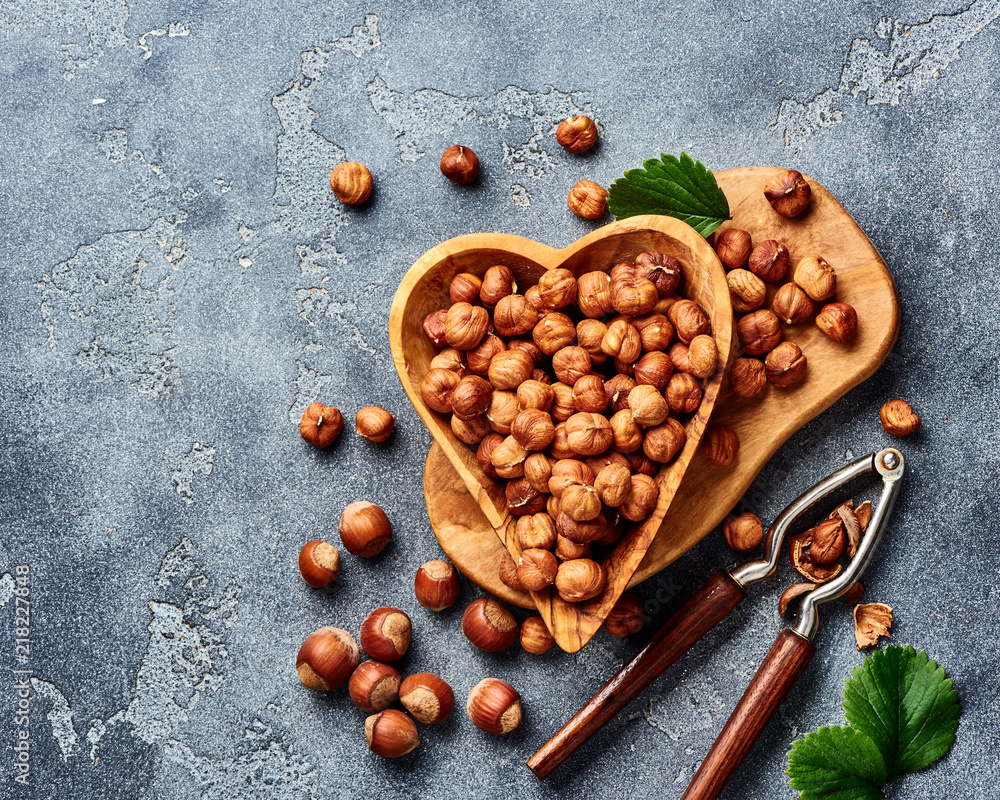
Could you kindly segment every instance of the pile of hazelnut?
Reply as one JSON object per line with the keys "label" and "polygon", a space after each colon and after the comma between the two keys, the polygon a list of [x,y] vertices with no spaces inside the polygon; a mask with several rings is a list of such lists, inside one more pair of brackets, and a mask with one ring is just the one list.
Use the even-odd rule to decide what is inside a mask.
{"label": "pile of hazelnut", "polygon": [[624,534],[624,521],[641,522],[655,509],[660,491],[654,477],[661,465],[671,462],[686,444],[684,419],[698,408],[703,394],[702,380],[715,373],[718,354],[708,315],[699,305],[676,294],[682,273],[681,263],[667,254],[652,251],[639,254],[630,262],[576,276],[563,267],[546,271],[534,286],[519,294],[512,271],[502,264],[489,267],[483,275],[457,273],[449,285],[450,307],[432,312],[423,321],[424,332],[439,351],[419,385],[422,397],[429,409],[449,417],[455,438],[477,449],[477,459],[485,475],[504,482],[507,507],[517,519],[516,532],[521,554],[518,563],[504,561],[500,575],[505,584],[519,590],[540,591],[551,585],[567,603],[589,600],[602,592],[607,578],[594,547],[612,547]]}
{"label": "pile of hazelnut", "polygon": [[[858,322],[857,313],[850,304],[835,301],[837,278],[834,268],[820,255],[805,255],[793,263],[786,245],[772,238],[753,245],[751,233],[730,226],[716,233],[714,246],[719,259],[728,272],[727,277],[733,308],[738,314],[736,330],[742,353],[729,368],[728,381],[733,393],[746,399],[760,394],[768,383],[778,387],[786,387],[799,382],[805,376],[807,359],[798,345],[783,339],[782,325],[797,325],[814,318],[816,326],[833,341],[842,344],[854,337]],[[796,217],[808,207],[812,191],[801,174],[795,171],[783,171],[765,186],[764,195],[781,216]],[[770,285],[779,285],[771,295],[770,307],[766,308]]]}

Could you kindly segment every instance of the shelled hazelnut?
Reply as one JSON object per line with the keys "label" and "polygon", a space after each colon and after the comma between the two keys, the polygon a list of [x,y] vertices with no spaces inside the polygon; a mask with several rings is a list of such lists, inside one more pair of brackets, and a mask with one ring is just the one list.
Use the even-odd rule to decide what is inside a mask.
{"label": "shelled hazelnut", "polygon": [[746,231],[735,228],[724,228],[717,233],[715,241],[715,250],[720,261],[727,270],[733,270],[745,267],[752,250],[752,242],[751,235]]}
{"label": "shelled hazelnut", "polygon": [[763,540],[764,530],[761,520],[751,512],[745,512],[738,515],[727,517],[724,523],[723,532],[727,545],[738,552],[747,552],[759,546]]}
{"label": "shelled hazelnut", "polygon": [[480,299],[486,309],[493,310],[501,298],[516,292],[516,284],[513,273],[506,265],[494,265],[487,269],[483,277],[483,281],[480,293]]}
{"label": "shelled hazelnut", "polygon": [[736,432],[727,426],[719,424],[713,424],[708,427],[704,433],[700,446],[703,454],[708,461],[718,466],[730,466],[735,460],[740,450],[740,441]]}
{"label": "shelled hazelnut", "polygon": [[452,303],[465,302],[474,304],[478,301],[482,285],[482,279],[471,273],[458,273],[453,277],[449,286],[449,297]]}
{"label": "shelled hazelnut", "polygon": [[581,180],[574,185],[568,196],[568,206],[573,213],[582,218],[590,220],[598,219],[606,214],[608,192],[601,186],[593,181]]}
{"label": "shelled hazelnut", "polygon": [[818,328],[831,339],[838,343],[845,343],[853,337],[857,328],[857,313],[850,304],[836,302],[824,305],[817,316],[815,321]]}
{"label": "shelled hazelnut", "polygon": [[434,611],[441,611],[449,607],[457,600],[460,589],[459,577],[457,572],[450,562],[442,560],[433,560],[425,563],[417,571],[414,584],[414,592],[417,600],[423,608]]}
{"label": "shelled hazelnut", "polygon": [[383,510],[375,504],[365,501],[357,501],[348,505],[342,514],[340,524],[340,536],[346,550],[353,555],[364,557],[372,557],[380,553],[391,540],[392,530],[391,524]]}
{"label": "shelled hazelnut", "polygon": [[298,564],[301,576],[306,583],[315,588],[324,588],[330,586],[335,580],[341,571],[341,560],[339,552],[336,548],[322,540],[314,540],[306,544],[300,551],[298,559]]}
{"label": "shelled hazelnut", "polygon": [[471,183],[478,177],[480,170],[479,160],[475,153],[469,148],[461,145],[452,145],[444,151],[440,163],[440,169],[443,175],[451,181],[462,185]]}
{"label": "shelled hazelnut", "polygon": [[554,582],[558,564],[555,556],[547,549],[532,548],[522,551],[517,564],[518,579],[527,591],[535,592],[543,590]]}
{"label": "shelled hazelnut", "polygon": [[401,703],[417,721],[423,724],[439,724],[449,717],[454,707],[454,694],[449,684],[436,674],[424,672],[407,676],[399,686],[399,698]]}
{"label": "shelled hazelnut", "polygon": [[499,679],[485,678],[470,691],[467,702],[467,713],[471,721],[483,731],[497,735],[505,734],[518,727],[522,720],[522,711],[520,695],[510,684]]}
{"label": "shelled hazelnut", "polygon": [[556,135],[557,142],[569,152],[579,154],[591,149],[596,143],[598,138],[598,132],[595,124],[592,119],[585,115],[577,115],[561,122],[557,128]]}
{"label": "shelled hazelnut", "polygon": [[733,393],[739,397],[748,398],[758,395],[766,386],[766,377],[764,364],[760,360],[752,358],[739,358],[734,361],[728,373],[728,381]]}
{"label": "shelled hazelnut", "polygon": [[390,607],[383,607],[371,612],[361,625],[360,632],[360,647],[369,657],[382,661],[397,661],[407,652],[411,641],[412,629],[410,618],[401,609]]}
{"label": "shelled hazelnut", "polygon": [[635,257],[636,276],[651,281],[654,285],[660,298],[670,295],[677,289],[682,277],[682,265],[676,258],[660,251],[647,251]]}
{"label": "shelled hazelnut", "polygon": [[803,378],[806,370],[807,360],[798,345],[790,342],[782,342],[767,354],[765,361],[765,372],[767,380],[778,387],[786,387],[798,382]]}
{"label": "shelled hazelnut", "polygon": [[[492,401],[493,387],[488,381],[477,375],[469,375],[461,379],[452,389],[448,398],[452,407],[452,411],[463,420],[468,420],[484,414],[488,409]],[[444,379],[442,383],[448,383]]]}
{"label": "shelled hazelnut", "polygon": [[899,398],[887,401],[880,410],[880,418],[883,428],[892,435],[899,437],[909,435],[919,430],[921,423],[920,417],[915,413],[909,403]]}
{"label": "shelled hazelnut", "polygon": [[520,584],[517,573],[517,566],[510,554],[505,549],[501,556],[498,568],[498,577],[503,584],[512,590],[521,592],[525,591],[524,587]]}
{"label": "shelled hazelnut", "polygon": [[765,355],[777,346],[781,340],[782,332],[778,318],[770,310],[760,309],[741,318],[737,325],[737,333],[740,343],[747,354],[755,356]]}
{"label": "shelled hazelnut", "polygon": [[792,282],[781,285],[772,299],[771,310],[780,320],[788,324],[797,324],[805,321],[811,317],[814,312],[814,303],[800,286]]}
{"label": "shelled hazelnut", "polygon": [[397,758],[412,752],[420,743],[416,727],[413,721],[404,712],[389,708],[367,718],[365,724],[365,735],[369,748],[378,755],[385,758]]}
{"label": "shelled hazelnut", "polygon": [[809,255],[802,259],[796,264],[793,274],[793,281],[812,299],[816,301],[825,301],[834,296],[836,289],[836,272],[820,255]]}
{"label": "shelled hazelnut", "polygon": [[452,409],[452,393],[462,379],[457,372],[449,369],[439,368],[430,368],[420,383],[421,397],[430,408],[441,413],[450,413]]}
{"label": "shelled hazelnut", "polygon": [[307,688],[319,691],[330,691],[344,684],[359,664],[360,655],[357,643],[349,632],[338,628],[327,626],[316,631],[307,638],[299,650],[296,661],[296,667],[300,680]]}
{"label": "shelled hazelnut", "polygon": [[620,638],[635,634],[642,630],[646,623],[646,617],[644,604],[641,598],[634,592],[627,592],[622,594],[607,616],[604,622],[604,627],[611,635]]}
{"label": "shelled hazelnut", "polygon": [[373,188],[373,180],[370,171],[362,164],[355,162],[345,162],[334,168],[330,177],[331,190],[342,203],[353,205],[361,204],[368,200]]}
{"label": "shelled hazelnut", "polygon": [[591,559],[585,558],[579,558],[563,562],[559,565],[554,581],[556,590],[562,598],[568,602],[580,602],[591,599],[603,591],[606,580],[606,575],[601,565]]}
{"label": "shelled hazelnut", "polygon": [[424,332],[435,347],[440,348],[445,347],[447,343],[445,331],[445,327],[447,315],[447,310],[443,309],[429,313],[425,317],[422,324]]}
{"label": "shelled hazelnut", "polygon": [[319,448],[329,447],[341,433],[344,426],[344,420],[340,411],[332,407],[325,407],[321,402],[313,402],[304,410],[299,427],[300,434],[305,441]]}
{"label": "shelled hazelnut", "polygon": [[481,598],[472,602],[466,609],[463,615],[461,626],[466,637],[474,646],[486,652],[497,652],[509,646],[518,638],[518,624],[509,610],[493,598]]}
{"label": "shelled hazelnut", "polygon": [[522,648],[528,653],[540,655],[548,651],[555,643],[554,639],[540,616],[530,616],[522,624],[519,637]]}
{"label": "shelled hazelnut", "polygon": [[785,245],[775,240],[767,240],[758,244],[752,251],[748,261],[748,270],[763,280],[771,282],[779,281],[785,277],[790,263],[789,253]]}
{"label": "shelled hazelnut", "polygon": [[764,187],[764,195],[774,210],[779,214],[785,217],[791,218],[799,216],[809,205],[811,198],[811,189],[807,181],[797,170],[784,170],[767,182]]}
{"label": "shelled hazelnut", "polygon": [[367,406],[357,412],[355,420],[355,427],[358,434],[372,443],[380,443],[385,441],[393,434],[395,423],[394,415],[379,406]]}
{"label": "shelled hazelnut", "polygon": [[731,300],[734,310],[744,314],[757,309],[762,306],[766,298],[766,288],[763,280],[749,270],[737,268],[727,274],[727,283],[729,287]]}

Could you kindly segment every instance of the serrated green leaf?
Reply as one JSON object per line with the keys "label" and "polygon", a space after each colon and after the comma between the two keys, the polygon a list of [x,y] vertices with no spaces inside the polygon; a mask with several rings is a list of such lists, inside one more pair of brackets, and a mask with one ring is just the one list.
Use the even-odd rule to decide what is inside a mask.
{"label": "serrated green leaf", "polygon": [[788,754],[789,762],[787,772],[792,787],[799,791],[801,800],[886,800],[881,788],[886,782],[886,767],[878,747],[865,735],[849,727],[821,727],[816,733],[809,733],[802,739],[794,742]]}
{"label": "serrated green leaf", "polygon": [[844,692],[844,708],[848,722],[871,739],[880,750],[887,766],[890,782],[907,773],[923,769],[948,751],[955,739],[960,708],[957,692],[943,670],[923,652],[917,652],[911,647],[892,646],[867,658],[863,666],[854,669],[852,678],[847,681]]}
{"label": "serrated green leaf", "polygon": [[645,161],[642,169],[627,170],[609,189],[608,208],[618,220],[643,214],[660,214],[674,217],[688,223],[703,236],[707,237],[726,220],[731,218],[727,199],[718,185],[712,172],[683,152],[680,158],[662,153],[660,160],[650,159]]}

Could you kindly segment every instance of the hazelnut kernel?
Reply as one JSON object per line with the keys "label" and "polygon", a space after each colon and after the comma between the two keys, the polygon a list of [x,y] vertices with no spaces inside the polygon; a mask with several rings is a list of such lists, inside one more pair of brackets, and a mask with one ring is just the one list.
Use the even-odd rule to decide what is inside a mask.
{"label": "hazelnut kernel", "polygon": [[343,203],[351,205],[361,204],[368,200],[372,192],[373,186],[373,180],[370,171],[362,164],[355,162],[346,162],[334,167],[330,177],[330,183],[331,189],[337,198]]}
{"label": "hazelnut kernel", "polygon": [[665,397],[670,411],[676,414],[692,413],[697,410],[701,402],[703,393],[696,378],[692,375],[678,372],[673,374],[668,382]]}
{"label": "hazelnut kernel", "polygon": [[460,145],[452,145],[444,151],[440,163],[440,169],[443,175],[451,181],[455,183],[464,185],[472,182],[478,177],[480,169],[479,159],[470,148]]}
{"label": "hazelnut kernel", "polygon": [[767,380],[778,387],[786,387],[798,382],[804,377],[807,364],[807,360],[798,346],[790,342],[782,342],[767,354],[765,361],[765,372]]}
{"label": "hazelnut kernel", "polygon": [[682,264],[675,258],[660,251],[647,251],[635,257],[636,276],[650,280],[656,288],[659,297],[669,296],[675,291],[680,282],[682,275]]}
{"label": "hazelnut kernel", "polygon": [[551,516],[544,511],[536,514],[518,518],[515,531],[521,550],[537,549],[548,550],[554,546],[557,534],[555,523]]}
{"label": "hazelnut kernel", "polygon": [[548,413],[539,409],[527,409],[518,413],[511,424],[511,434],[518,444],[527,451],[540,451],[545,449],[553,440],[555,433],[553,421]]}
{"label": "hazelnut kernel", "polygon": [[611,285],[611,299],[613,309],[620,314],[631,316],[642,316],[653,311],[659,299],[659,295],[655,284],[649,279],[637,275],[631,278],[612,278]]}
{"label": "hazelnut kernel", "polygon": [[554,639],[540,616],[530,616],[522,624],[520,632],[520,644],[526,652],[538,655],[543,654],[549,650],[555,643]]}
{"label": "hazelnut kernel", "polygon": [[611,282],[610,276],[602,271],[592,271],[579,276],[577,280],[577,304],[580,311],[586,318],[598,319],[612,310],[610,286]]}
{"label": "hazelnut kernel", "polygon": [[517,563],[517,572],[520,583],[528,591],[541,591],[553,583],[558,565],[556,558],[552,553],[546,550],[536,548],[522,551]]}
{"label": "hazelnut kernel", "polygon": [[299,426],[299,432],[303,439],[316,447],[323,448],[330,446],[341,433],[344,426],[344,420],[340,411],[332,407],[325,407],[321,402],[314,402],[307,407],[303,413]]}
{"label": "hazelnut kernel", "polygon": [[574,185],[568,196],[568,206],[573,213],[584,219],[593,220],[598,219],[606,214],[608,192],[601,186],[593,181],[581,180]]}
{"label": "hazelnut kernel", "polygon": [[514,337],[524,335],[532,330],[538,319],[538,313],[528,302],[523,295],[514,294],[501,297],[494,309],[493,320],[497,334],[506,337]]}
{"label": "hazelnut kernel", "polygon": [[423,321],[422,326],[425,333],[435,347],[442,348],[448,344],[445,329],[447,314],[447,309],[440,309],[428,314]]}
{"label": "hazelnut kernel", "polygon": [[573,384],[572,395],[574,406],[577,411],[597,413],[602,413],[607,409],[608,399],[604,389],[604,382],[601,376],[596,374],[588,374],[581,377]]}
{"label": "hazelnut kernel", "polygon": [[636,592],[627,592],[622,594],[609,613],[604,622],[604,627],[611,635],[621,638],[638,633],[645,627],[646,617],[644,603]]}
{"label": "hazelnut kernel", "polygon": [[727,274],[727,282],[730,292],[730,297],[734,310],[741,313],[746,313],[760,308],[766,300],[766,288],[763,280],[748,270],[737,268]]}
{"label": "hazelnut kernel", "polygon": [[457,599],[460,589],[460,584],[458,574],[452,564],[443,560],[433,560],[425,563],[417,571],[414,584],[414,592],[417,600],[423,608],[434,611],[441,611],[451,606]]}
{"label": "hazelnut kernel", "polygon": [[634,522],[639,522],[645,519],[653,510],[656,506],[659,495],[659,486],[651,476],[639,473],[631,476],[631,490],[625,502],[618,509],[625,519]]}
{"label": "hazelnut kernel", "polygon": [[516,283],[512,272],[509,267],[502,265],[494,265],[487,270],[483,277],[483,283],[480,293],[480,300],[486,308],[492,310],[502,297],[512,294],[516,292]]}
{"label": "hazelnut kernel", "polygon": [[573,343],[576,338],[576,327],[570,317],[561,312],[553,311],[544,315],[538,322],[532,332],[533,341],[545,355],[552,356],[561,348]]}
{"label": "hazelnut kernel", "polygon": [[439,724],[450,716],[454,707],[454,694],[449,684],[435,674],[423,672],[410,675],[405,678],[399,687],[399,698],[401,703],[417,721],[423,724]]}
{"label": "hazelnut kernel", "polygon": [[535,366],[530,356],[522,350],[515,349],[501,351],[492,357],[488,371],[489,382],[498,390],[508,390],[515,389],[522,383],[531,377]]}
{"label": "hazelnut kernel", "polygon": [[453,433],[459,441],[469,445],[478,445],[490,432],[489,422],[483,417],[477,417],[470,420],[464,420],[453,414],[449,423]]}
{"label": "hazelnut kernel", "polygon": [[306,583],[315,588],[324,588],[329,586],[335,581],[341,569],[341,558],[338,550],[327,542],[320,540],[314,540],[303,546],[298,557],[298,564],[301,576]]}
{"label": "hazelnut kernel", "polygon": [[383,510],[375,504],[365,501],[358,501],[348,505],[342,514],[340,525],[340,536],[346,550],[353,555],[364,557],[373,557],[383,550],[390,541],[392,533],[391,523]]}
{"label": "hazelnut kernel", "polygon": [[551,309],[559,309],[570,305],[576,301],[578,292],[578,284],[575,275],[569,270],[562,268],[548,270],[540,276],[537,284],[539,291],[539,300],[544,307]]}
{"label": "hazelnut kernel", "polygon": [[650,385],[658,391],[664,390],[673,371],[674,365],[668,355],[660,351],[652,351],[644,354],[634,365],[633,376],[637,385]]}
{"label": "hazelnut kernel", "polygon": [[651,460],[658,463],[666,463],[670,461],[679,453],[686,443],[686,431],[684,427],[678,420],[668,417],[664,422],[657,426],[647,429],[643,443],[643,453]]}
{"label": "hazelnut kernel", "polygon": [[488,311],[484,307],[474,306],[465,302],[452,304],[446,313],[445,324],[445,336],[448,344],[460,350],[471,350],[479,344],[487,333],[490,320]]}
{"label": "hazelnut kernel", "polygon": [[624,503],[631,489],[631,476],[629,467],[621,464],[612,463],[607,465],[598,472],[594,483],[594,487],[603,503],[609,507],[616,508]]}
{"label": "hazelnut kernel", "polygon": [[919,430],[921,423],[920,417],[915,413],[909,403],[899,398],[887,401],[880,410],[880,418],[883,428],[892,435],[899,437],[911,434]]}
{"label": "hazelnut kernel", "polygon": [[395,661],[405,655],[411,642],[412,628],[409,617],[400,608],[384,607],[371,612],[361,625],[360,632],[360,645],[362,650],[372,658],[382,661]]}
{"label": "hazelnut kernel", "polygon": [[474,304],[478,301],[482,285],[482,279],[475,275],[470,273],[458,273],[453,278],[449,287],[449,297],[452,303],[465,302]]}
{"label": "hazelnut kernel", "polygon": [[824,305],[815,320],[817,327],[832,340],[838,343],[845,343],[853,337],[857,328],[857,314],[854,308],[849,304],[836,302]]}
{"label": "hazelnut kernel", "polygon": [[810,255],[802,259],[796,264],[793,274],[793,281],[802,288],[811,299],[818,301],[825,301],[834,296],[836,289],[836,271],[819,255]]}
{"label": "hazelnut kernel", "polygon": [[715,341],[710,335],[702,334],[692,338],[688,348],[688,355],[690,363],[690,373],[697,378],[707,378],[715,372],[718,359],[718,353]]}
{"label": "hazelnut kernel", "polygon": [[450,400],[453,412],[464,420],[469,420],[484,414],[492,404],[493,386],[487,381],[477,375],[470,375],[461,379],[451,391]]}
{"label": "hazelnut kernel", "polygon": [[442,368],[431,368],[421,381],[420,388],[421,396],[426,405],[433,410],[442,413],[450,413],[452,409],[452,393],[462,379],[457,372]]}
{"label": "hazelnut kernel", "polygon": [[728,372],[728,380],[733,393],[739,397],[748,398],[755,396],[766,388],[766,377],[764,364],[760,360],[752,358],[740,358],[734,361]]}
{"label": "hazelnut kernel", "polygon": [[528,455],[529,451],[521,445],[513,435],[509,435],[493,449],[491,456],[491,462],[498,476],[505,479],[515,479],[521,477],[524,473],[524,463]]}
{"label": "hazelnut kernel", "polygon": [[764,530],[761,520],[754,514],[750,512],[745,512],[736,516],[727,517],[723,526],[723,533],[727,546],[738,552],[747,552],[759,546],[763,540]]}
{"label": "hazelnut kernel", "polygon": [[517,576],[517,566],[508,551],[504,550],[498,568],[498,576],[502,583],[512,590],[520,592],[525,591]]}
{"label": "hazelnut kernel", "polygon": [[378,712],[388,707],[398,696],[400,684],[400,674],[393,666],[373,660],[361,663],[353,672],[348,683],[348,688],[351,698],[360,709],[369,713]]}
{"label": "hazelnut kernel", "polygon": [[814,311],[813,302],[801,287],[793,282],[782,284],[775,294],[772,300],[771,308],[773,312],[779,319],[788,324],[797,324],[805,321],[811,317]]}
{"label": "hazelnut kernel", "polygon": [[405,713],[389,708],[367,718],[365,724],[365,735],[369,748],[378,755],[385,758],[397,758],[413,751],[420,743],[415,724]]}
{"label": "hazelnut kernel", "polygon": [[497,652],[504,649],[514,642],[518,633],[518,624],[508,609],[493,598],[481,598],[472,602],[466,609],[462,618],[461,627],[465,636],[474,646],[486,652]]}
{"label": "hazelnut kernel", "polygon": [[570,417],[566,422],[566,431],[567,443],[573,452],[583,456],[596,455],[605,451],[613,444],[613,433],[610,423],[603,415],[587,412],[579,412]]}
{"label": "hazelnut kernel", "polygon": [[466,707],[467,713],[471,721],[483,731],[496,735],[501,735],[517,728],[522,722],[522,712],[520,694],[508,683],[496,678],[485,678],[470,691]]}
{"label": "hazelnut kernel", "polygon": [[487,376],[490,363],[495,355],[508,349],[504,341],[493,333],[487,332],[476,346],[468,350],[465,354],[469,371],[481,377]]}
{"label": "hazelnut kernel", "polygon": [[591,559],[585,558],[578,558],[560,563],[555,579],[555,586],[559,595],[564,601],[572,603],[581,602],[594,598],[603,591],[606,581],[606,575],[601,565]]}
{"label": "hazelnut kernel", "polygon": [[766,183],[763,190],[765,197],[776,212],[784,217],[793,218],[801,214],[809,205],[811,198],[811,188],[800,172],[793,170],[783,170]]}
{"label": "hazelnut kernel", "polygon": [[591,358],[584,348],[574,345],[562,348],[552,355],[552,369],[557,379],[568,386],[572,386],[583,377],[590,374],[592,367]]}
{"label": "hazelnut kernel", "polygon": [[752,251],[748,261],[748,269],[763,280],[774,282],[783,279],[788,269],[790,261],[789,254],[785,245],[774,240],[767,240],[757,245]]}
{"label": "hazelnut kernel", "polygon": [[726,228],[719,231],[716,236],[715,245],[716,253],[720,261],[727,270],[739,269],[745,267],[752,250],[752,241],[751,236],[747,231],[735,228]]}
{"label": "hazelnut kernel", "polygon": [[838,518],[824,520],[814,528],[809,550],[809,557],[815,564],[828,565],[837,561],[843,553],[846,547],[847,541],[842,521]]}
{"label": "hazelnut kernel", "polygon": [[711,324],[708,316],[703,309],[691,300],[682,299],[671,305],[667,312],[667,317],[673,326],[680,341],[687,345],[697,335],[711,333]]}
{"label": "hazelnut kernel", "polygon": [[299,650],[296,661],[296,666],[300,680],[306,687],[318,691],[329,691],[343,685],[358,665],[360,656],[357,644],[349,632],[338,628],[327,626],[316,631],[307,638]]}
{"label": "hazelnut kernel", "polygon": [[740,447],[740,441],[738,435],[730,428],[720,424],[708,426],[703,436],[700,446],[703,454],[709,462],[718,466],[729,466],[736,460]]}
{"label": "hazelnut kernel", "polygon": [[781,340],[782,334],[779,320],[772,311],[764,309],[760,309],[741,318],[737,325],[737,334],[740,342],[747,354],[755,356],[762,355],[769,352],[776,347]]}
{"label": "hazelnut kernel", "polygon": [[372,443],[380,443],[386,441],[394,431],[395,420],[393,415],[383,408],[376,406],[367,406],[357,412],[355,420],[355,427],[358,434]]}
{"label": "hazelnut kernel", "polygon": [[577,115],[561,122],[556,131],[556,141],[569,152],[580,154],[590,149],[597,143],[598,133],[595,123],[587,115]]}
{"label": "hazelnut kernel", "polygon": [[635,422],[645,427],[652,427],[660,424],[668,417],[669,409],[667,402],[654,386],[639,383],[629,394],[628,399],[629,409]]}

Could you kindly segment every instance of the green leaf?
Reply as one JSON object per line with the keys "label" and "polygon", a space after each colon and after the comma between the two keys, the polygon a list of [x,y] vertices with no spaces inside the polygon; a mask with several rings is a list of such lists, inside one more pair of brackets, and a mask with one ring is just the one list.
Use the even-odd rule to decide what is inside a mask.
{"label": "green leaf", "polygon": [[923,652],[917,652],[911,647],[892,646],[867,658],[863,666],[854,669],[852,678],[847,681],[844,692],[844,708],[848,722],[871,739],[879,748],[887,765],[890,782],[907,773],[923,769],[948,751],[955,739],[960,708],[957,692],[943,670]]}
{"label": "green leaf", "polygon": [[627,170],[609,189],[608,207],[617,220],[643,214],[658,214],[671,216],[686,222],[706,237],[731,217],[727,199],[718,185],[712,172],[700,162],[695,162],[686,153],[682,153],[680,159],[668,154],[661,154],[661,160],[649,159],[644,162],[644,169]]}
{"label": "green leaf", "polygon": [[802,739],[794,742],[788,754],[789,762],[787,773],[792,787],[799,791],[801,800],[886,800],[881,788],[886,782],[886,767],[878,748],[867,736],[849,727],[821,727],[816,733],[809,733]]}

